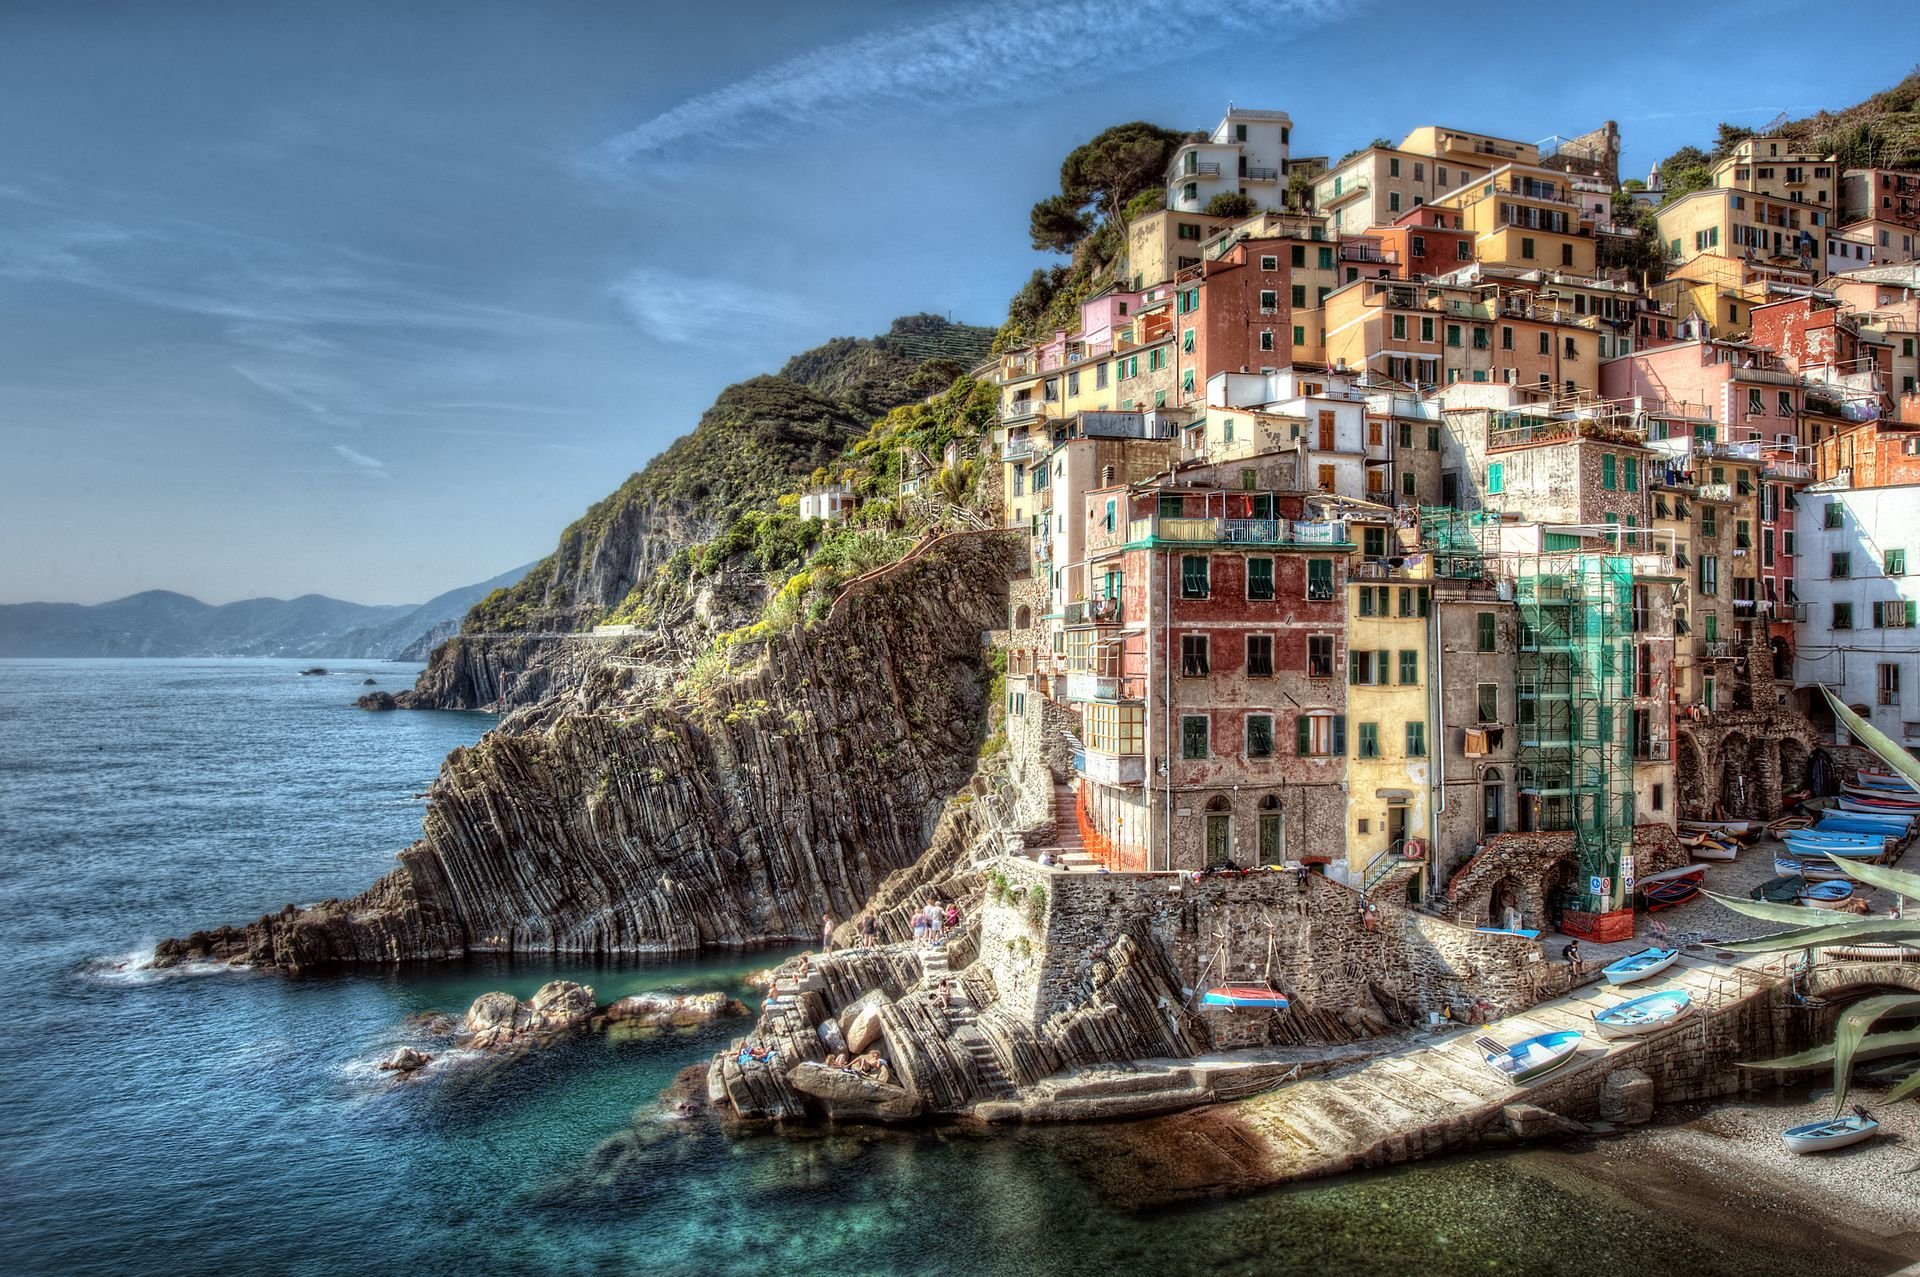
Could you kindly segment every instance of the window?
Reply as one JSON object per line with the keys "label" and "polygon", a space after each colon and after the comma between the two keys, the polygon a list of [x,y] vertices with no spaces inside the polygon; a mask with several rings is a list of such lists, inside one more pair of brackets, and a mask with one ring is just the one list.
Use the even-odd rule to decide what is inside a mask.
{"label": "window", "polygon": [[1426,253],[1424,236],[1413,234],[1410,238],[1410,257],[1424,257]]}
{"label": "window", "polygon": [[1297,308],[1306,308],[1306,286],[1302,284],[1291,285],[1291,304]]}
{"label": "window", "polygon": [[1297,244],[1290,247],[1291,266],[1298,268],[1304,268],[1306,264],[1306,246]]}
{"label": "window", "polygon": [[1466,239],[1462,239],[1457,242],[1457,260],[1464,262],[1472,260],[1470,243]]}
{"label": "window", "polygon": [[1275,349],[1275,340],[1273,330],[1265,329],[1259,333],[1259,350],[1271,352]]}
{"label": "window", "polygon": [[1704,623],[1703,634],[1705,641],[1712,643],[1719,640],[1718,613],[1708,612],[1703,619]]}
{"label": "window", "polygon": [[1209,637],[1203,634],[1188,634],[1181,637],[1182,677],[1204,677],[1210,673],[1209,650]]}
{"label": "window", "polygon": [[1490,612],[1479,612],[1477,616],[1477,637],[1476,649],[1481,652],[1492,652],[1496,650],[1496,638],[1497,634],[1495,613]]}
{"label": "window", "polygon": [[1209,558],[1205,555],[1182,555],[1182,598],[1208,598],[1210,587]]}
{"label": "window", "polygon": [[1539,344],[1539,353],[1542,355],[1551,355],[1551,335],[1547,332],[1543,331],[1538,334]]}
{"label": "window", "polygon": [[1535,241],[1529,237],[1522,237],[1520,242],[1521,246],[1521,258],[1530,260],[1535,258]]}
{"label": "window", "polygon": [[1269,557],[1249,557],[1247,561],[1247,598],[1255,600],[1270,600],[1274,598],[1274,560]]}
{"label": "window", "polygon": [[1372,650],[1352,649],[1349,654],[1350,684],[1358,686],[1382,686],[1388,683],[1388,652],[1384,650]]}
{"label": "window", "polygon": [[1277,301],[1277,290],[1261,290],[1259,296],[1260,309],[1264,313],[1272,313],[1278,310]]}
{"label": "window", "polygon": [[1300,714],[1296,719],[1296,738],[1298,754],[1308,757],[1327,757],[1345,753],[1345,715],[1326,713]]}
{"label": "window", "polygon": [[1402,422],[1399,426],[1399,448],[1404,449],[1412,449],[1413,428],[1410,423]]}
{"label": "window", "polygon": [[1432,343],[1435,339],[1435,321],[1430,317],[1422,317],[1420,323],[1420,340],[1424,343]]}
{"label": "window", "polygon": [[1095,367],[1095,389],[1105,389],[1108,384],[1108,364],[1102,363]]}
{"label": "window", "polygon": [[1487,491],[1489,495],[1501,495],[1504,491],[1504,463],[1489,463],[1487,475]]}
{"label": "window", "polygon": [[1790,391],[1778,391],[1778,415],[1782,417],[1791,417],[1793,413],[1792,395]]}
{"label": "window", "polygon": [[1904,549],[1890,549],[1885,552],[1884,561],[1884,571],[1887,576],[1896,577],[1904,575]]}
{"label": "window", "polygon": [[1900,701],[1900,667],[1895,664],[1879,664],[1877,668],[1878,694],[1877,703],[1886,706],[1898,705]]}
{"label": "window", "polygon": [[1399,655],[1398,682],[1403,685],[1410,685],[1419,683],[1419,655],[1417,650],[1401,649]]}
{"label": "window", "polygon": [[1851,630],[1853,626],[1852,608],[1850,603],[1844,602],[1834,602],[1832,606],[1831,628],[1837,630]]}
{"label": "window", "polygon": [[1749,388],[1747,399],[1747,411],[1749,415],[1762,415],[1764,411],[1763,393],[1757,389]]}
{"label": "window", "polygon": [[1834,579],[1850,579],[1850,552],[1832,552],[1830,559],[1830,576]]}
{"label": "window", "polygon": [[1426,724],[1422,721],[1408,721],[1405,726],[1406,740],[1406,756],[1410,758],[1427,756],[1425,730]]}
{"label": "window", "polygon": [[1840,529],[1843,525],[1843,506],[1839,501],[1828,502],[1825,509],[1823,527],[1827,529]]}
{"label": "window", "polygon": [[1483,723],[1494,723],[1498,721],[1498,683],[1478,683],[1476,687],[1476,721]]}
{"label": "window", "polygon": [[1389,157],[1389,176],[1396,178],[1400,176],[1400,162],[1399,158]]}
{"label": "window", "polygon": [[1203,715],[1188,715],[1181,718],[1182,759],[1187,760],[1205,760],[1209,755],[1210,719]]}
{"label": "window", "polygon": [[1278,270],[1278,257],[1271,255],[1263,255],[1260,259],[1260,269],[1266,272],[1270,272]]}
{"label": "window", "polygon": [[1417,495],[1416,486],[1416,475],[1411,471],[1405,471],[1402,476],[1403,495],[1413,497]]}
{"label": "window", "polygon": [[1629,492],[1637,492],[1639,488],[1639,461],[1637,457],[1627,457],[1623,459],[1624,477],[1624,489]]}
{"label": "window", "polygon": [[1501,350],[1514,350],[1514,329],[1510,326],[1501,326]]}
{"label": "window", "polygon": [[1199,241],[1202,237],[1201,228],[1198,224],[1180,223],[1177,227],[1177,236],[1179,240],[1188,241]]}
{"label": "window", "polygon": [[1319,247],[1317,251],[1317,265],[1320,270],[1334,270],[1334,250],[1330,247]]}
{"label": "window", "polygon": [[1334,598],[1333,581],[1333,561],[1329,559],[1308,559],[1307,598],[1311,601],[1330,601]]}
{"label": "window", "polygon": [[1607,490],[1615,490],[1617,486],[1617,457],[1611,453],[1602,456],[1602,487]]}
{"label": "window", "polygon": [[1427,447],[1429,451],[1438,452],[1440,448],[1440,427],[1432,426],[1427,429]]}
{"label": "window", "polygon": [[1462,345],[1461,328],[1458,324],[1447,324],[1446,329],[1446,346],[1457,348]]}
{"label": "window", "polygon": [[1395,340],[1405,340],[1407,335],[1406,316],[1397,314],[1392,317],[1392,335]]}
{"label": "window", "polygon": [[1246,720],[1246,753],[1248,757],[1258,759],[1271,758],[1275,752],[1272,716],[1265,714],[1249,714]]}
{"label": "window", "polygon": [[1357,724],[1356,758],[1371,759],[1380,757],[1378,724],[1370,722]]}
{"label": "window", "polygon": [[1246,641],[1246,672],[1248,677],[1257,678],[1267,678],[1273,676],[1273,638],[1269,635],[1248,635]]}
{"label": "window", "polygon": [[1699,560],[1698,571],[1698,588],[1702,593],[1710,595],[1717,594],[1717,555],[1702,555]]}
{"label": "window", "polygon": [[1315,679],[1329,679],[1333,676],[1334,646],[1333,636],[1323,635],[1315,635],[1308,638],[1308,677]]}

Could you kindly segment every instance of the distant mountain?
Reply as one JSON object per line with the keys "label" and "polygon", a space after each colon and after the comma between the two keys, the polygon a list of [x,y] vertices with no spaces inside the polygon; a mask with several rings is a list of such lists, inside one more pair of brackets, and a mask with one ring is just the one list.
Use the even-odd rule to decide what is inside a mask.
{"label": "distant mountain", "polygon": [[0,657],[124,657],[241,656],[424,659],[432,644],[453,631],[468,608],[491,591],[518,580],[527,569],[521,568],[489,581],[455,590],[420,605],[369,606],[310,593],[290,600],[258,598],[217,606],[171,591],[148,591],[97,605],[42,603],[0,605]]}

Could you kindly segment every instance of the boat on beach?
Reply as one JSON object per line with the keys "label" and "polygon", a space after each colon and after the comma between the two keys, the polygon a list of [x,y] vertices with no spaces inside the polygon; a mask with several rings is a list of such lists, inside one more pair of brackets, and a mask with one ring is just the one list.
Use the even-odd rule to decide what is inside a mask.
{"label": "boat on beach", "polygon": [[1289,1000],[1282,992],[1263,985],[1223,985],[1207,989],[1201,999],[1201,1005],[1234,1009],[1285,1010],[1290,1005]]}
{"label": "boat on beach", "polygon": [[1842,811],[1859,813],[1904,815],[1909,816],[1920,815],[1920,804],[1843,794],[1834,800]]}
{"label": "boat on beach", "polygon": [[1913,817],[1885,813],[1852,813],[1834,812],[1825,814],[1813,828],[1813,832],[1834,832],[1875,833],[1898,840],[1904,840],[1912,834]]}
{"label": "boat on beach", "polygon": [[1802,1154],[1837,1149],[1861,1142],[1873,1136],[1879,1129],[1879,1123],[1870,1117],[1850,1113],[1837,1118],[1792,1127],[1782,1132],[1782,1139],[1789,1151]]}
{"label": "boat on beach", "polygon": [[1578,1048],[1582,1035],[1579,1030],[1563,1030],[1530,1037],[1510,1046],[1504,1046],[1490,1037],[1482,1036],[1475,1039],[1475,1045],[1481,1050],[1484,1063],[1496,1073],[1515,1083],[1526,1083],[1536,1079],[1565,1063]]}
{"label": "boat on beach", "polygon": [[1673,1024],[1691,1010],[1691,994],[1685,990],[1664,990],[1621,1002],[1592,1015],[1600,1036],[1609,1039],[1644,1035]]}
{"label": "boat on beach", "polygon": [[1795,876],[1814,881],[1841,879],[1847,876],[1843,869],[1822,857],[1803,860],[1790,856],[1777,856],[1774,861],[1774,872],[1778,875]]}
{"label": "boat on beach", "polygon": [[1743,819],[1736,820],[1706,821],[1679,821],[1680,829],[1698,832],[1710,832],[1730,834],[1740,838],[1755,832],[1755,822]]}
{"label": "boat on beach", "polygon": [[1647,978],[1666,970],[1676,962],[1679,956],[1679,950],[1650,947],[1619,959],[1604,968],[1602,973],[1610,985],[1621,985]]}
{"label": "boat on beach", "polygon": [[1882,770],[1863,769],[1855,774],[1854,785],[1884,791],[1920,795],[1911,782],[1903,776]]}
{"label": "boat on beach", "polygon": [[1803,903],[1812,907],[1832,910],[1841,908],[1851,900],[1854,894],[1853,883],[1841,880],[1829,880],[1810,884],[1801,891],[1798,898]]}
{"label": "boat on beach", "polygon": [[1638,891],[1646,908],[1652,912],[1684,903],[1699,895],[1706,870],[1706,865],[1689,865],[1649,875],[1639,880]]}

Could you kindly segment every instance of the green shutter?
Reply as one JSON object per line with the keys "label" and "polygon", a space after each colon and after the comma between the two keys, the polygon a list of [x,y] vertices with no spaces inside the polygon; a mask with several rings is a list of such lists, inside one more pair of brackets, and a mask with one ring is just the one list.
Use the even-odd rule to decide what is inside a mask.
{"label": "green shutter", "polygon": [[1904,605],[1905,620],[1908,627],[1915,627],[1920,620],[1920,602],[1906,601]]}
{"label": "green shutter", "polygon": [[1311,729],[1309,715],[1296,715],[1296,735],[1297,753],[1301,756],[1308,756],[1310,749],[1310,735]]}
{"label": "green shutter", "polygon": [[1358,685],[1362,684],[1361,671],[1361,662],[1362,652],[1356,649],[1350,649],[1349,658],[1349,679],[1350,685]]}
{"label": "green shutter", "polygon": [[1610,453],[1602,457],[1602,484],[1604,489],[1611,490],[1615,489],[1617,485],[1617,458]]}
{"label": "green shutter", "polygon": [[1872,606],[1872,628],[1884,628],[1884,604],[1880,601],[1873,601]]}
{"label": "green shutter", "polygon": [[1346,719],[1344,714],[1337,714],[1332,716],[1332,743],[1331,753],[1335,756],[1343,756],[1346,748]]}

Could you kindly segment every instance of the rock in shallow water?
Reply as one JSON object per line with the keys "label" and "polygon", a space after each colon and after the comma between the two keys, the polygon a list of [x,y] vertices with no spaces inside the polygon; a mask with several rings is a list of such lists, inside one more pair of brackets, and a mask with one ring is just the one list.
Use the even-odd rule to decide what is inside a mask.
{"label": "rock in shallow water", "polygon": [[910,1121],[922,1115],[926,1108],[920,1097],[900,1086],[884,1083],[816,1062],[803,1062],[788,1072],[788,1080],[796,1090],[821,1102],[835,1119],[893,1122]]}
{"label": "rock in shallow water", "polygon": [[592,988],[564,980],[548,982],[526,1002],[500,990],[480,995],[470,1007],[465,1018],[471,1046],[480,1050],[536,1043],[586,1025],[596,1008]]}
{"label": "rock in shallow water", "polygon": [[383,690],[363,695],[356,700],[356,707],[372,711],[391,711],[397,708],[397,702],[393,694]]}
{"label": "rock in shallow water", "polygon": [[381,1070],[409,1074],[423,1068],[433,1060],[432,1056],[409,1047],[402,1047],[388,1058],[378,1063],[377,1068]]}
{"label": "rock in shallow water", "polygon": [[689,1027],[709,1023],[725,1016],[746,1015],[748,1008],[719,991],[704,994],[680,995],[645,993],[619,999],[606,1009],[606,1018],[611,1023],[633,1023],[641,1027]]}

